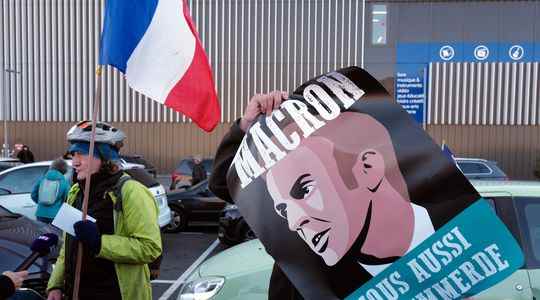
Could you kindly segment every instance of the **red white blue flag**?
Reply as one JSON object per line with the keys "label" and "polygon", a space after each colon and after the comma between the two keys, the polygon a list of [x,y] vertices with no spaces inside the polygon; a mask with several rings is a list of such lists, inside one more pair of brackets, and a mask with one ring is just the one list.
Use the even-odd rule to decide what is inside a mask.
{"label": "red white blue flag", "polygon": [[113,66],[125,74],[129,86],[150,98],[190,117],[198,126],[207,131],[211,131],[220,120],[220,109],[208,60],[189,13],[189,9],[186,2],[181,0],[107,0],[105,11],[104,27],[101,39],[100,64]]}

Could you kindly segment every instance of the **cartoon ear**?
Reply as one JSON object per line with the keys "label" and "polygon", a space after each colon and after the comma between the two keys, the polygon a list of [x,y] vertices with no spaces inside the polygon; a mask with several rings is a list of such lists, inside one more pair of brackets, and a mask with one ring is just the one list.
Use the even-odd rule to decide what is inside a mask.
{"label": "cartoon ear", "polygon": [[364,187],[373,192],[377,191],[378,188],[382,181],[384,177],[385,165],[384,160],[382,156],[377,150],[371,149],[367,149],[360,153],[356,162],[353,168],[353,172],[354,176],[360,187]]}

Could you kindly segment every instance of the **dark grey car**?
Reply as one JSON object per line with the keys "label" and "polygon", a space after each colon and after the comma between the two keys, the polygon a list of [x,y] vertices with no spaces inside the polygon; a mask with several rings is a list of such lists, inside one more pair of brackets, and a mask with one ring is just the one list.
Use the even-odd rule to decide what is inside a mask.
{"label": "dark grey car", "polygon": [[473,179],[480,180],[478,179],[501,180],[507,180],[509,179],[505,172],[500,169],[497,162],[483,159],[475,158],[455,158],[455,161],[458,167],[462,172],[469,180]]}

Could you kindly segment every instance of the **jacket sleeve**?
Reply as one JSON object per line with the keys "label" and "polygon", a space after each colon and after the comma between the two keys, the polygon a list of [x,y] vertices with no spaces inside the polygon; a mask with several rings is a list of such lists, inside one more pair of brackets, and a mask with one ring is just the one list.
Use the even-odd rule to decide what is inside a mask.
{"label": "jacket sleeve", "polygon": [[6,299],[14,294],[15,290],[15,287],[12,281],[8,276],[4,275],[0,275],[0,299]]}
{"label": "jacket sleeve", "polygon": [[215,155],[212,173],[209,179],[209,188],[216,196],[228,202],[233,203],[233,199],[231,198],[227,184],[227,180],[226,176],[229,168],[240,145],[245,134],[243,130],[239,126],[239,119],[232,126],[227,134],[223,138],[219,146]]}
{"label": "jacket sleeve", "polygon": [[42,179],[41,179],[36,182],[36,183],[33,187],[31,194],[31,199],[36,203],[38,203],[39,199],[38,200],[39,194],[39,188],[40,184],[42,181]]}
{"label": "jacket sleeve", "polygon": [[[56,261],[51,275],[48,282],[47,288],[47,292],[51,290],[57,289],[64,290],[65,268],[65,243],[63,243]],[[64,241],[67,239],[64,233],[63,240]]]}
{"label": "jacket sleeve", "polygon": [[122,188],[123,205],[120,213],[117,222],[122,224],[123,228],[121,231],[117,226],[117,233],[112,235],[102,235],[101,244],[101,249],[98,256],[112,261],[116,263],[135,264],[146,264],[152,262],[162,254],[162,246],[160,230],[158,223],[158,209],[153,196],[149,190],[141,184],[132,180],[126,182]]}

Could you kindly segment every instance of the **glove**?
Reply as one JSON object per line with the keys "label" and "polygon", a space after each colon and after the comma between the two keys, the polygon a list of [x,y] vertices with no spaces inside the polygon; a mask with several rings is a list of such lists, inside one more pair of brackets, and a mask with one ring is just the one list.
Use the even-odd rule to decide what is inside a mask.
{"label": "glove", "polygon": [[99,253],[101,249],[101,235],[97,226],[97,224],[89,220],[79,221],[74,224],[74,229],[77,239],[81,241],[86,246],[89,248],[91,252],[95,255]]}

